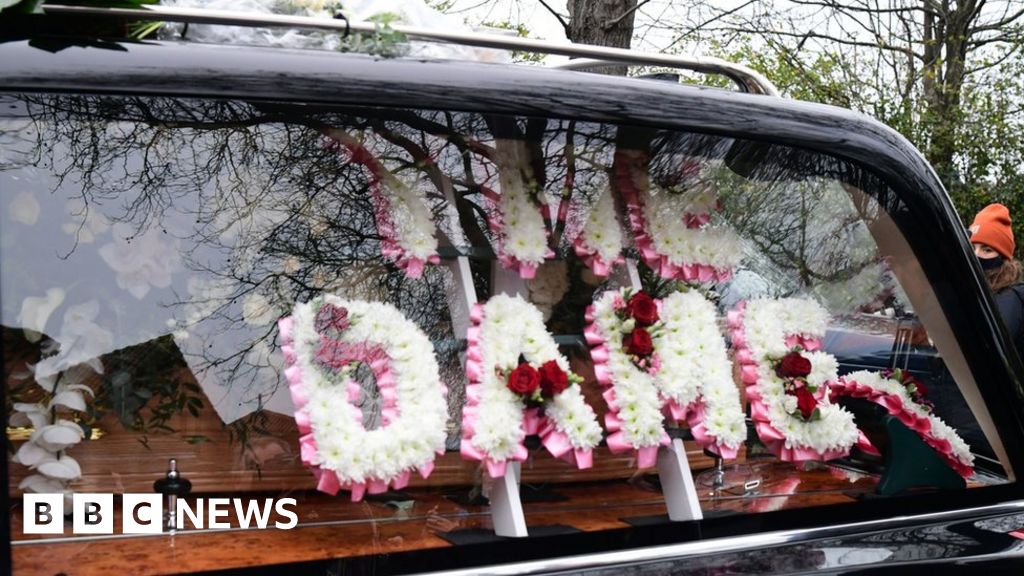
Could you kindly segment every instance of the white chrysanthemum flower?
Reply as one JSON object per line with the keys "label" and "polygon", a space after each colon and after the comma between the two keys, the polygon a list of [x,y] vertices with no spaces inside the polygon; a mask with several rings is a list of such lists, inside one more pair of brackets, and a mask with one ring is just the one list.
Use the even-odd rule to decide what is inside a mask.
{"label": "white chrysanthemum flower", "polygon": [[[391,305],[345,300],[329,294],[308,303],[297,305],[293,314],[293,345],[309,402],[302,409],[308,417],[318,450],[314,464],[335,472],[343,483],[363,483],[373,479],[391,481],[403,473],[426,465],[433,461],[435,453],[445,448],[447,406],[437,364],[429,338]],[[316,347],[320,340],[314,326],[316,311],[324,302],[348,309],[350,325],[342,334],[343,343],[380,345],[388,356],[390,373],[394,376],[396,397],[395,416],[389,426],[367,431],[358,420],[359,409],[348,402],[347,371],[334,375],[315,362]]]}
{"label": "white chrysanthemum flower", "polygon": [[[813,300],[790,298],[772,300],[762,299],[749,302],[743,316],[743,325],[748,347],[758,364],[757,390],[767,410],[770,425],[784,435],[786,448],[807,448],[820,453],[830,450],[849,450],[858,439],[858,431],[851,414],[839,406],[828,404],[827,399],[818,405],[820,420],[805,421],[792,414],[796,409],[796,400],[784,392],[784,380],[775,375],[772,363],[790,350],[785,341],[787,336],[796,335],[818,338],[822,337],[827,329],[828,312]],[[821,386],[834,379],[838,365],[834,357],[823,351],[801,353],[812,363],[812,372],[807,378],[811,384]]]}
{"label": "white chrysanthemum flower", "polygon": [[587,250],[593,253],[603,261],[609,264],[615,261],[621,253],[624,247],[624,239],[620,224],[617,219],[614,203],[611,193],[610,188],[606,188],[601,194],[597,202],[593,207],[580,234],[580,240]]}

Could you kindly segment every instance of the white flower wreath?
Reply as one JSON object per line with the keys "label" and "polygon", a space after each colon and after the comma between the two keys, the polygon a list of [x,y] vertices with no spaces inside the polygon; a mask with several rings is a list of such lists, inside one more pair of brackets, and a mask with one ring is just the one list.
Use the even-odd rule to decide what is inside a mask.
{"label": "white flower wreath", "polygon": [[646,158],[644,153],[627,151],[617,155],[615,166],[615,182],[627,208],[629,225],[633,233],[636,246],[648,266],[664,278],[704,282],[727,280],[743,257],[742,245],[738,235],[728,226],[710,224],[711,213],[718,210],[719,203],[713,187],[699,184],[687,190],[671,192],[653,185],[647,175]]}
{"label": "white flower wreath", "polygon": [[467,402],[463,412],[462,455],[467,458],[484,461],[492,478],[502,476],[508,460],[526,460],[527,454],[523,441],[528,431],[539,433],[543,444],[554,456],[574,459],[579,468],[589,467],[592,460],[591,450],[600,442],[602,433],[594,411],[586,402],[578,386],[570,386],[545,402],[542,415],[530,415],[522,399],[507,386],[505,374],[520,366],[520,355],[530,364],[539,366],[552,360],[565,372],[569,374],[569,364],[546,329],[540,311],[520,297],[500,294],[493,297],[484,305],[476,305],[472,313],[473,326],[469,329],[467,356]]}
{"label": "white flower wreath", "polygon": [[[446,389],[440,378],[432,344],[422,330],[391,305],[343,299],[333,295],[326,295],[296,306],[293,315],[278,322],[287,366],[285,374],[291,388],[301,440],[302,458],[318,477],[318,489],[333,494],[339,489],[351,490],[353,501],[359,501],[365,492],[381,493],[390,485],[399,490],[407,484],[412,469],[417,469],[425,479],[432,471],[435,454],[444,454],[447,420]],[[365,430],[360,409],[350,403],[360,393],[360,385],[350,376],[357,363],[365,363],[373,370],[383,403],[381,427]]]}
{"label": "white flower wreath", "polygon": [[488,225],[497,236],[496,250],[499,261],[504,268],[517,270],[522,278],[531,279],[540,265],[553,254],[548,245],[548,232],[540,206],[529,189],[533,176],[530,168],[529,155],[524,142],[513,140],[496,140],[493,159],[497,169],[500,195],[495,203],[495,212],[488,216]]}
{"label": "white flower wreath", "polygon": [[327,138],[326,146],[347,150],[352,162],[364,165],[370,173],[369,183],[376,224],[381,238],[381,254],[413,278],[421,277],[426,264],[436,264],[440,261],[433,217],[425,192],[418,187],[407,185],[398,178],[378,158],[373,155],[363,142],[342,130],[330,129],[325,131]]}
{"label": "white flower wreath", "polygon": [[604,277],[608,276],[615,265],[623,262],[624,237],[616,215],[614,203],[610,189],[606,188],[592,209],[582,230],[573,243],[574,251],[597,276]]}
{"label": "white flower wreath", "polygon": [[[713,226],[708,224],[710,211],[692,212],[694,201],[688,194],[671,194],[661,191],[657,194],[648,194],[643,200],[643,211],[646,230],[652,241],[655,253],[660,256],[661,268],[678,269],[685,271],[687,266],[696,267],[699,280],[704,281],[716,278],[723,281],[740,262],[743,252],[739,237],[732,229],[724,226]],[[706,200],[699,204],[701,210],[706,210]],[[698,278],[680,278],[689,280]]]}

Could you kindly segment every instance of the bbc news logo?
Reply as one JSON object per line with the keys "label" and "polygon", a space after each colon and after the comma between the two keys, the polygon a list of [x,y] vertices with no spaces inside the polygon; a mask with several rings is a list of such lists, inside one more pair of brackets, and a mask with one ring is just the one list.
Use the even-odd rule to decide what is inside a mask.
{"label": "bbc news logo", "polygon": [[[266,529],[270,527],[283,530],[295,528],[298,522],[295,498],[241,500],[237,498],[198,498],[188,502],[182,499],[176,500],[173,512],[174,526],[178,529],[193,528],[226,529],[234,527]],[[163,494],[129,494],[125,493],[121,499],[121,534],[158,534],[163,532],[171,514],[165,514]],[[72,500],[72,534],[110,535],[115,533],[115,503],[113,494],[91,493],[75,493]],[[24,509],[23,532],[27,534],[65,534],[64,494],[23,494]],[[229,520],[234,516],[234,525]]]}

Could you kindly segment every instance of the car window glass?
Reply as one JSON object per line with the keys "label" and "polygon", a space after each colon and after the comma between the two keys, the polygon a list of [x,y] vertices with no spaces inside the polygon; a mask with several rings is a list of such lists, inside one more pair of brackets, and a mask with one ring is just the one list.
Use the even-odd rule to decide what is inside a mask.
{"label": "car window glass", "polygon": [[[593,449],[593,467],[581,469],[555,458],[533,437],[521,466],[528,525],[602,531],[629,525],[629,518],[665,514],[656,474],[631,450],[614,452],[606,387],[586,333],[593,319],[589,309],[603,293],[643,290],[664,303],[673,293],[697,294],[712,305],[711,331],[700,337],[720,342],[740,416],[739,458],[716,462],[689,417],[667,417],[665,437],[683,438],[703,510],[749,514],[854,501],[850,493],[874,494],[885,474],[884,459],[867,451],[787,463],[778,451],[795,456],[785,441],[760,439],[771,422],[772,400],[790,415],[802,413],[795,394],[751,401],[735,336],[742,321],[751,340],[757,301],[810,302],[824,313],[825,332],[811,339],[786,341],[772,363],[794,349],[834,357],[836,375],[894,382],[960,435],[938,441],[949,455],[963,447],[973,456],[974,475],[965,473],[969,490],[1004,482],[999,441],[934,295],[891,214],[901,208],[899,196],[864,169],[819,152],[690,132],[539,117],[434,110],[293,106],[227,100],[25,94],[0,101],[0,279],[12,491],[150,492],[173,457],[196,494],[299,494],[299,524],[338,523],[357,540],[383,537],[366,527],[385,520],[423,523],[422,534],[398,546],[400,550],[456,543],[464,529],[490,528],[486,498],[494,487],[480,461],[464,458],[468,336],[476,304],[503,293],[518,295],[537,309],[571,371],[580,376],[581,399],[592,408],[601,443]],[[349,301],[389,304],[423,334],[446,389],[446,415],[432,475],[356,504],[317,493],[318,478],[305,465],[279,322],[299,305],[331,293]],[[397,416],[371,360],[354,364],[336,401],[351,403],[367,431],[385,428]],[[898,413],[920,428],[924,419],[867,401],[867,389],[818,399],[804,417],[812,421],[823,416],[812,408],[834,402],[877,449],[887,450],[886,414]],[[50,443],[50,455],[18,452],[41,428],[61,424],[82,438]],[[40,472],[40,461],[70,457],[76,464]],[[808,319],[782,308],[792,327]],[[391,326],[378,331],[398,339],[403,329]]]}

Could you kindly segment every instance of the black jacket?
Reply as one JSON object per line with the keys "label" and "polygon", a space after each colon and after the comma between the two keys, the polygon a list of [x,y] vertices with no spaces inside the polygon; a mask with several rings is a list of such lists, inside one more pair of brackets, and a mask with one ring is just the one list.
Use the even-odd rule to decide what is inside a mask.
{"label": "black jacket", "polygon": [[1019,283],[1004,289],[995,295],[995,301],[1008,331],[1012,337],[1019,354],[1024,355],[1024,284]]}

